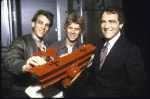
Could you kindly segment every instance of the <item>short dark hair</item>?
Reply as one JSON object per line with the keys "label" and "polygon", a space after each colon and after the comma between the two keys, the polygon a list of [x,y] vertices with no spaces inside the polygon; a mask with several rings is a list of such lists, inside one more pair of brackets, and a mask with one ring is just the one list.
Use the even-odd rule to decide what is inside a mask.
{"label": "short dark hair", "polygon": [[52,28],[54,15],[48,11],[42,10],[41,9],[37,11],[31,21],[34,22],[36,22],[38,16],[40,15],[44,15],[45,16],[49,19],[50,23],[49,29],[51,26]]}
{"label": "short dark hair", "polygon": [[85,28],[84,18],[80,17],[75,13],[73,13],[69,15],[66,19],[64,26],[64,30],[66,31],[68,26],[73,22],[80,25],[81,31],[82,32],[84,32]]}
{"label": "short dark hair", "polygon": [[103,10],[101,14],[101,19],[104,12],[105,12],[109,14],[116,14],[117,12],[118,16],[119,24],[124,24],[125,20],[125,17],[122,9],[118,8],[120,7],[108,6],[110,7],[107,7]]}

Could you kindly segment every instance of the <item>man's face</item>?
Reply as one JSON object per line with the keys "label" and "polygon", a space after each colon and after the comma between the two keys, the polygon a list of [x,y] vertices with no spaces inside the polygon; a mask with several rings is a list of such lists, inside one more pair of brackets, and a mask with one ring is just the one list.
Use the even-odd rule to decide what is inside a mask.
{"label": "man's face", "polygon": [[47,17],[43,15],[39,15],[37,18],[36,22],[32,22],[32,27],[34,27],[34,32],[37,38],[42,38],[49,30],[50,22]]}
{"label": "man's face", "polygon": [[70,23],[72,24],[68,25],[67,30],[67,39],[72,42],[73,42],[82,34],[81,31],[80,25],[75,23]]}
{"label": "man's face", "polygon": [[104,12],[101,19],[101,28],[104,35],[106,39],[111,39],[117,35],[120,30],[121,28],[122,30],[123,24],[119,24],[118,15],[119,14],[113,14]]}

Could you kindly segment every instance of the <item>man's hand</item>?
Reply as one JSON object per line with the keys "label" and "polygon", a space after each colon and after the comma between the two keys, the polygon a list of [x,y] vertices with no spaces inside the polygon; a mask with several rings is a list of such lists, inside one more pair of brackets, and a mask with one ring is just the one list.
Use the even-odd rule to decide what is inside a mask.
{"label": "man's hand", "polygon": [[66,54],[62,54],[60,57],[60,58],[66,56],[70,54],[68,53],[64,53]]}
{"label": "man's hand", "polygon": [[90,57],[92,58],[88,61],[91,62],[93,60],[95,55],[94,54]]}
{"label": "man's hand", "polygon": [[92,64],[92,60],[93,60],[95,55],[94,54],[91,56],[91,60],[90,58],[88,65],[87,63],[87,68],[91,66]]}
{"label": "man's hand", "polygon": [[23,66],[22,70],[23,68],[23,71],[29,71],[27,70],[33,67],[33,66],[44,65],[46,62],[44,59],[38,56],[34,56],[30,58],[25,62],[27,63]]}

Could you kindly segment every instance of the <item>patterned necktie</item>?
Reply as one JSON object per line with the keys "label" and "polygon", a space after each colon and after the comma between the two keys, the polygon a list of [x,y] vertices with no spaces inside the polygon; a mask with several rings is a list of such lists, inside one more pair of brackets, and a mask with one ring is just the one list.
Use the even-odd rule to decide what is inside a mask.
{"label": "patterned necktie", "polygon": [[106,40],[106,44],[101,51],[100,60],[100,70],[106,58],[107,54],[108,46],[109,42],[107,41]]}

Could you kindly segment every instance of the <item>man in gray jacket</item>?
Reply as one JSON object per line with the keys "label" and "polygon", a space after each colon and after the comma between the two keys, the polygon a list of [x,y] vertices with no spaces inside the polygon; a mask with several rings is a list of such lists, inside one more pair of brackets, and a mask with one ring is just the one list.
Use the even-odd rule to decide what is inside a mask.
{"label": "man in gray jacket", "polygon": [[[69,15],[66,20],[64,26],[64,30],[65,30],[67,34],[65,38],[63,40],[56,42],[55,42],[49,46],[52,47],[57,47],[56,52],[55,54],[60,57],[60,58],[72,53],[73,52],[78,48],[82,47],[83,46],[85,45],[79,40],[80,35],[81,36],[85,29],[85,26],[84,19],[78,16],[76,15],[78,14],[73,13]],[[60,87],[62,87],[62,83],[61,85],[60,82],[55,83],[54,86],[59,88],[60,89],[64,91],[64,97],[80,97],[81,95],[81,93],[79,93],[78,89],[80,86],[80,89],[84,81],[83,79],[85,78],[85,71],[84,74],[82,72],[79,78],[69,87],[66,89]],[[93,55],[90,60],[88,65],[89,67],[89,65],[93,59],[94,55]]]}
{"label": "man in gray jacket", "polygon": [[51,13],[47,11],[41,10],[37,11],[37,12],[32,19],[32,25],[33,29],[32,33],[29,34],[24,36],[15,38],[10,45],[10,49],[9,50],[4,57],[4,69],[12,75],[13,85],[14,98],[21,98],[28,97],[25,93],[25,89],[29,86],[33,84],[37,83],[37,79],[34,76],[34,75],[29,72],[28,73],[28,69],[33,68],[31,67],[41,65],[46,63],[46,58],[37,56],[33,56],[33,53],[40,51],[40,50],[45,51],[46,51],[46,47],[48,47],[48,46],[43,40],[44,35],[47,33],[52,26],[53,24],[53,19],[54,15]]}
{"label": "man in gray jacket", "polygon": [[85,26],[84,21],[84,19],[80,17],[79,17],[74,13],[72,14],[70,14],[67,18],[64,25],[64,29],[67,33],[66,38],[63,39],[63,40],[56,42],[55,42],[49,46],[52,47],[54,46],[57,47],[56,51],[56,55],[62,57],[67,55],[71,53],[77,49],[78,48],[83,46],[84,44],[79,41],[81,40],[77,39],[81,36],[85,29],[84,24]]}

